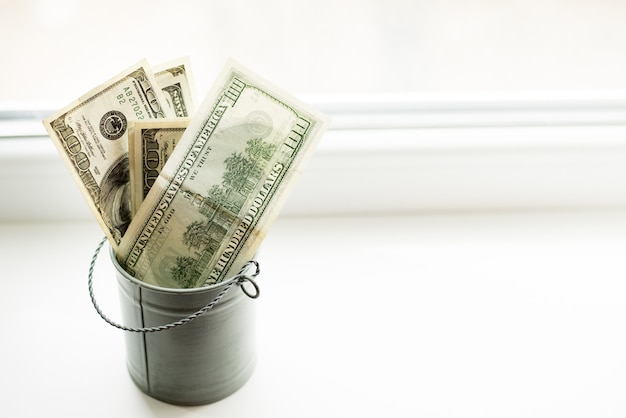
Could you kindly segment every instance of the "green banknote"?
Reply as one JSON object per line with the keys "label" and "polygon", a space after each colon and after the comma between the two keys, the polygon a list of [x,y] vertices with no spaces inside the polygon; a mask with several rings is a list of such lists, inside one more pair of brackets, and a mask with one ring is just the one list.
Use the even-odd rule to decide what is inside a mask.
{"label": "green banknote", "polygon": [[131,122],[129,128],[130,191],[132,213],[135,214],[157,178],[163,167],[181,138],[189,122],[189,118],[179,118],[171,119],[157,119]]}
{"label": "green banknote", "polygon": [[217,283],[234,275],[254,255],[279,212],[294,183],[327,127],[328,121],[326,117],[233,61],[229,61],[184,133],[134,217],[116,253],[119,262],[132,275],[140,280],[163,287],[183,288],[198,287]]}
{"label": "green banknote", "polygon": [[188,117],[194,114],[193,89],[193,78],[188,57],[184,57],[153,67],[156,80],[163,93],[165,100],[174,113],[176,117]]}
{"label": "green banknote", "polygon": [[170,117],[174,116],[167,105],[150,67],[147,62],[143,60],[99,86],[43,121],[45,127],[78,185],[89,206],[114,248],[118,246],[131,220],[129,186],[128,121]]}

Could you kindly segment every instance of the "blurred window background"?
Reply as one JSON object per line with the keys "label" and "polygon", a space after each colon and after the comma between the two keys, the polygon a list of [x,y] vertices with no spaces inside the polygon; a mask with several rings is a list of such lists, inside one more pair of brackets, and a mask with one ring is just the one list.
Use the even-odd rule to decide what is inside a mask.
{"label": "blurred window background", "polygon": [[[615,0],[233,0],[125,1],[87,2],[75,0],[0,0],[0,81],[0,188],[15,196],[0,203],[3,219],[61,219],[90,218],[42,125],[42,119],[144,58],[154,66],[187,55],[191,63],[197,104],[201,103],[229,56],[330,116],[332,123],[283,213],[378,213],[411,211],[626,207],[626,101],[626,23],[626,2]],[[45,207],[37,203],[43,200],[53,202]],[[14,181],[14,172],[24,173]]]}
{"label": "blurred window background", "polygon": [[615,0],[326,0],[214,1],[210,0],[85,2],[76,0],[1,0],[0,11],[2,103],[21,107],[25,104],[63,106],[144,57],[154,65],[185,55],[190,56],[198,95],[201,100],[227,57],[232,57],[294,94],[306,97],[373,94],[439,93],[614,90],[625,89],[626,2]]}

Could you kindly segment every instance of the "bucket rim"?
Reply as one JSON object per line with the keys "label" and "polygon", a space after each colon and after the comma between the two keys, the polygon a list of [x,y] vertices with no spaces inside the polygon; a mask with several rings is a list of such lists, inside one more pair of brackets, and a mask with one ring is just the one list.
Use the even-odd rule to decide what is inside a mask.
{"label": "bucket rim", "polygon": [[114,249],[109,245],[109,254],[116,271],[124,278],[134,284],[143,288],[156,292],[175,294],[189,294],[189,295],[209,292],[221,289],[230,283],[239,279],[239,275],[211,285],[192,288],[169,288],[155,285],[141,281],[130,275],[118,262],[116,256]]}

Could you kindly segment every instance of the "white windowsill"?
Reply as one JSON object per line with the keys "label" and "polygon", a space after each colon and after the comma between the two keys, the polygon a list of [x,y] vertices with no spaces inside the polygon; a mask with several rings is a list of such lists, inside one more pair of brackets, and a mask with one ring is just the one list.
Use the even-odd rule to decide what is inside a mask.
{"label": "white windowsill", "polygon": [[[257,366],[251,379],[235,394],[215,404],[193,408],[170,405],[151,399],[136,388],[127,373],[124,333],[103,322],[90,304],[86,283],[89,262],[102,233],[95,221],[0,224],[0,247],[3,251],[3,290],[0,294],[6,340],[0,347],[0,363],[5,377],[3,411],[5,416],[32,416],[149,417],[153,416],[220,417],[487,417],[579,418],[596,416],[615,418],[625,416],[626,337],[622,330],[626,314],[623,249],[626,244],[626,211],[617,211],[444,214],[296,218],[280,217],[264,242],[261,254],[260,298],[251,302],[257,308]],[[113,267],[104,250],[95,267],[94,290],[101,308],[113,321],[121,318]]]}
{"label": "white windowsill", "polygon": [[[480,101],[382,103],[325,107],[335,120],[296,187],[286,207],[264,241],[261,254],[260,298],[256,300],[258,364],[251,379],[235,394],[215,404],[191,408],[165,404],[140,393],[127,375],[123,332],[104,323],[90,306],[86,283],[90,258],[102,234],[50,140],[23,124],[25,136],[0,139],[0,181],[6,196],[0,202],[0,243],[4,256],[5,291],[0,293],[0,305],[5,312],[8,341],[0,347],[0,364],[8,377],[4,411],[13,416],[52,414],[107,416],[286,416],[511,416],[624,417],[624,335],[618,331],[626,311],[622,255],[626,232],[626,101],[595,99],[562,102],[544,101],[484,104]],[[104,251],[95,268],[95,291],[101,307],[114,320],[121,318],[113,269]]]}

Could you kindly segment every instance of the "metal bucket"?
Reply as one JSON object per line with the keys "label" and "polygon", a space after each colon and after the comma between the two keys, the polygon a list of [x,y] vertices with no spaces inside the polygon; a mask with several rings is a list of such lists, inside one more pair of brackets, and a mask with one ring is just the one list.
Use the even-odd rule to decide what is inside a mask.
{"label": "metal bucket", "polygon": [[[93,297],[90,272],[89,290],[96,309],[109,324],[125,330],[128,371],[135,384],[146,394],[164,402],[181,405],[198,405],[210,403],[223,399],[238,390],[252,375],[256,358],[254,305],[250,299],[258,296],[258,288],[253,280],[243,273],[229,280],[211,286],[191,289],[171,289],[150,285],[137,280],[131,276],[118,264],[114,253],[111,249],[110,256],[116,270],[122,315],[124,325],[117,324],[103,315]],[[253,284],[256,291],[251,294],[243,285],[247,281]],[[254,260],[257,270],[253,277],[258,274],[258,264]]]}

